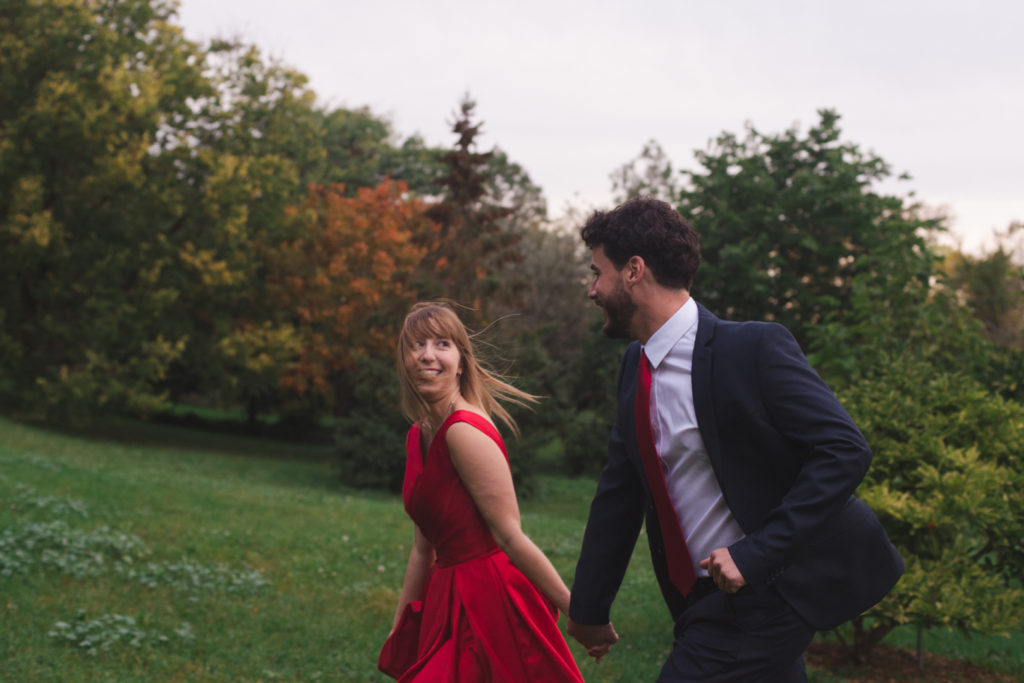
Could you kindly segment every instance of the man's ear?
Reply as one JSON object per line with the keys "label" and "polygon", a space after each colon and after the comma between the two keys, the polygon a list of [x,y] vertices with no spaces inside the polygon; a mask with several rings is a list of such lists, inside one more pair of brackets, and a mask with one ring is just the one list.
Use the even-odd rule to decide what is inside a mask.
{"label": "man's ear", "polygon": [[646,271],[646,265],[644,259],[638,255],[634,255],[629,258],[623,269],[625,277],[626,283],[630,285],[637,285],[643,277]]}

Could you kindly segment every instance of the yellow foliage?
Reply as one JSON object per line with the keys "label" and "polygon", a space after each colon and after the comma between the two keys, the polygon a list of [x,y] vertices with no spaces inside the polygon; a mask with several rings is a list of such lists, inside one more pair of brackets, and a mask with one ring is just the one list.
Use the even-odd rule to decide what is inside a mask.
{"label": "yellow foliage", "polygon": [[244,281],[244,273],[230,269],[226,261],[218,258],[215,249],[197,249],[192,242],[188,240],[179,251],[179,257],[186,266],[198,271],[203,285],[207,287],[228,286]]}
{"label": "yellow foliage", "polygon": [[26,246],[37,246],[43,248],[50,246],[51,242],[62,233],[61,226],[53,220],[52,211],[42,208],[43,190],[43,179],[37,175],[20,177],[15,184],[12,195],[8,221],[0,227],[18,242]]}

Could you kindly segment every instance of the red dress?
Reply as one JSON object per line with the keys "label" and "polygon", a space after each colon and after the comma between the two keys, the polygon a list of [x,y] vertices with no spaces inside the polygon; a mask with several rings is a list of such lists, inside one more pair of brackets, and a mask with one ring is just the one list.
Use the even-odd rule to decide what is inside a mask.
{"label": "red dress", "polygon": [[425,590],[416,664],[399,679],[400,683],[451,681],[555,682],[583,680],[557,624],[557,610],[511,562],[496,544],[489,529],[451,462],[445,435],[450,426],[459,421],[468,423],[491,437],[508,457],[498,431],[488,420],[475,413],[464,410],[453,413],[436,432],[425,459],[421,452],[421,433],[418,423],[409,430],[406,443],[407,459],[403,491],[404,508],[436,550],[437,558]]}

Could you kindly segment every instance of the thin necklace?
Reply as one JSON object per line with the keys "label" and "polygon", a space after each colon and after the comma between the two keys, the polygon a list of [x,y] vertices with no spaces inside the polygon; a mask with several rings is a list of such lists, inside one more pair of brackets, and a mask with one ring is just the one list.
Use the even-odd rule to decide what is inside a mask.
{"label": "thin necklace", "polygon": [[[456,394],[456,395],[451,401],[448,408],[445,418],[446,419],[452,415],[454,411],[454,407],[460,395]],[[433,431],[431,421],[426,417],[422,419],[422,424],[426,431]]]}
{"label": "thin necklace", "polygon": [[[421,434],[425,443],[421,447],[421,457],[425,463],[427,455],[435,434],[430,422],[426,417],[422,419]],[[458,395],[450,402],[446,418],[453,414],[455,404],[459,396]]]}

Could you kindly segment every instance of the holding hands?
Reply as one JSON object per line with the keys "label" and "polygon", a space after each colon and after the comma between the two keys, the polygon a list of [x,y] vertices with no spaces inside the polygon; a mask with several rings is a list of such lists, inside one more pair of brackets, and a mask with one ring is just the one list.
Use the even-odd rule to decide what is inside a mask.
{"label": "holding hands", "polygon": [[612,645],[616,643],[619,638],[611,623],[600,625],[589,625],[579,624],[568,618],[568,632],[587,649],[588,655],[595,658],[598,663],[608,653]]}
{"label": "holding hands", "polygon": [[[611,623],[594,625],[580,624],[568,617],[568,633],[587,649],[587,654],[599,662],[619,639],[618,635]],[[727,548],[720,548],[713,551],[710,556],[699,563],[701,568],[705,569],[719,589],[727,593],[734,593],[746,585],[746,581],[733,560]]]}

